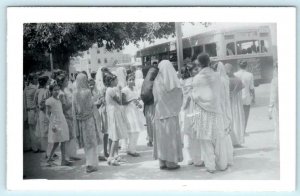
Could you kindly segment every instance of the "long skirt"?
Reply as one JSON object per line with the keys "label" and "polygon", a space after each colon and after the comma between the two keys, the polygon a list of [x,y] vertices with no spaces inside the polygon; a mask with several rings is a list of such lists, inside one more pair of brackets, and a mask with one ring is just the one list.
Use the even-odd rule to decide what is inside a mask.
{"label": "long skirt", "polygon": [[86,159],[86,165],[89,166],[95,166],[95,168],[98,164],[97,147],[97,137],[96,130],[97,132],[96,126],[95,119],[96,118],[92,117],[86,120],[77,120],[77,124],[79,132],[79,140],[82,142],[79,142],[83,145]]}
{"label": "long skirt", "polygon": [[154,159],[158,159],[164,161],[176,163],[183,161],[182,145],[181,138],[179,122],[179,116],[174,116],[176,117],[172,117],[160,120],[161,119],[156,119],[154,122],[155,127],[154,136]]}
{"label": "long skirt", "polygon": [[66,118],[66,119],[68,126],[69,130],[69,134],[70,140],[66,142],[66,153],[67,157],[76,157],[77,155],[77,147],[76,136],[76,132],[74,126],[74,120],[71,118]]}
{"label": "long skirt", "polygon": [[232,130],[230,134],[232,141],[233,145],[240,145],[244,143],[245,122],[244,111],[242,101],[241,92],[237,93],[239,94],[235,94],[231,97],[231,101],[232,119]]}

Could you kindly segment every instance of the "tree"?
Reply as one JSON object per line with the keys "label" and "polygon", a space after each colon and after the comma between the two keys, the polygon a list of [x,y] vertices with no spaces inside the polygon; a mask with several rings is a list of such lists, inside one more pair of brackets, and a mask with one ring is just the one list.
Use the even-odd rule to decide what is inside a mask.
{"label": "tree", "polygon": [[130,22],[126,23],[26,23],[23,27],[23,32],[24,68],[24,72],[28,72],[51,66],[47,55],[51,52],[53,55],[54,67],[66,70],[68,70],[68,66],[71,56],[75,56],[81,52],[87,50],[95,43],[97,43],[99,47],[104,47],[108,50],[122,50],[124,46],[133,43],[138,46],[138,41],[147,41],[152,42],[157,38],[165,38],[170,35],[174,36],[175,26],[174,28],[174,23],[137,23]]}

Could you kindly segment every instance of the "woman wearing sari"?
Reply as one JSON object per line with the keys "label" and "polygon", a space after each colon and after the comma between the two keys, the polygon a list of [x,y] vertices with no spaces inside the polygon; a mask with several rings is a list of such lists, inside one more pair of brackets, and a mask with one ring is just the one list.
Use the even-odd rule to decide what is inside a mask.
{"label": "woman wearing sari", "polygon": [[224,130],[219,130],[217,138],[215,147],[216,161],[217,165],[220,170],[225,170],[229,165],[233,165],[233,147],[231,139],[230,134],[232,123],[232,114],[230,100],[229,79],[226,73],[225,68],[222,62],[219,62],[217,67],[217,71],[220,75],[221,84],[220,93],[220,101]]}
{"label": "woman wearing sari", "polygon": [[177,169],[180,167],[177,163],[183,160],[182,148],[182,144],[180,131],[179,118],[179,113],[181,108],[183,97],[180,82],[178,78],[175,70],[171,62],[167,60],[163,60],[158,64],[159,71],[157,76],[154,81],[153,90],[155,110],[154,123],[155,128],[154,133],[154,158],[159,160],[160,169]]}
{"label": "woman wearing sari", "polygon": [[74,93],[74,98],[73,102],[75,113],[76,121],[76,125],[78,130],[79,136],[79,145],[84,147],[84,150],[86,158],[86,166],[87,164],[86,170],[88,173],[92,172],[97,171],[98,162],[97,149],[97,125],[96,120],[94,116],[94,104],[92,100],[92,94],[89,88],[87,76],[81,73],[76,77],[76,90]]}
{"label": "woman wearing sari", "polygon": [[241,146],[244,142],[245,121],[243,105],[242,98],[242,93],[243,85],[242,81],[233,74],[233,68],[231,64],[228,63],[224,65],[229,79],[230,99],[232,115],[232,123],[230,135],[231,135],[232,142],[235,147],[241,147]]}

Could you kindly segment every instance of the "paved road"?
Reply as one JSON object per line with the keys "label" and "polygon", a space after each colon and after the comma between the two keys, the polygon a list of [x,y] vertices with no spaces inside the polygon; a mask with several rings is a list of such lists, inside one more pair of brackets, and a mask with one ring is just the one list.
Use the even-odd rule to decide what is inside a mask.
{"label": "paved road", "polygon": [[[71,167],[63,167],[59,166],[53,167],[45,167],[44,154],[24,153],[24,174],[26,179],[179,179],[184,179],[223,180],[227,179],[234,180],[275,180],[280,178],[279,165],[279,151],[274,147],[273,138],[273,123],[269,120],[267,115],[268,110],[269,92],[270,84],[265,84],[256,88],[256,104],[251,108],[247,130],[249,136],[245,138],[245,143],[242,148],[236,148],[234,151],[234,165],[223,172],[217,172],[214,174],[207,173],[204,168],[189,166],[184,162],[180,163],[181,169],[174,171],[163,171],[158,168],[158,162],[152,159],[152,148],[146,147],[146,132],[142,132],[139,138],[138,147],[141,157],[135,158],[125,156],[127,162],[118,167],[108,166],[106,162],[99,162],[99,171],[89,174],[85,173],[84,160],[77,162]],[[84,157],[82,150],[79,150],[79,153],[82,158]]]}

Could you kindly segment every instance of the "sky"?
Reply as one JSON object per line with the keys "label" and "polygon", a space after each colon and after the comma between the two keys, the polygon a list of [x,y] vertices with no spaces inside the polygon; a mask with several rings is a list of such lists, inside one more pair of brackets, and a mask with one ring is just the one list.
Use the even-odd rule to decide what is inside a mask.
{"label": "sky", "polygon": [[[203,24],[199,23],[183,23],[182,28],[183,37],[186,37],[201,33],[208,31],[215,30],[222,28],[239,27],[248,27],[254,25],[260,24],[262,25],[266,25],[270,26],[273,46],[274,45],[276,45],[276,26],[272,24],[254,23],[210,23],[210,26],[206,27]],[[134,56],[138,50],[144,48],[142,47],[146,47],[170,41],[175,40],[176,37],[172,38],[171,36],[167,39],[156,39],[154,43],[150,44],[147,42],[139,42],[140,48],[137,48],[134,44],[130,44],[124,48],[123,53],[128,54],[132,56]]]}

